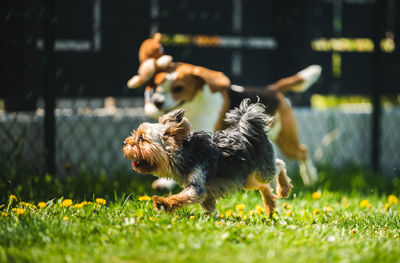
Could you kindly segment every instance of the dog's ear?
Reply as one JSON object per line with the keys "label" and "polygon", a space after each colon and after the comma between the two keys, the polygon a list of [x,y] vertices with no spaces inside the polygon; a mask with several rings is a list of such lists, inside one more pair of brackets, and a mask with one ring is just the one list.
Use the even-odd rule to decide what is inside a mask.
{"label": "dog's ear", "polygon": [[[174,143],[180,145],[184,138],[189,135],[190,129],[190,124],[188,120],[184,116],[184,111],[183,109],[179,109],[165,115],[161,117],[160,116],[159,122],[167,127],[165,128],[164,133],[164,138],[168,141],[172,138],[174,138]],[[168,142],[171,144],[172,142],[173,141]]]}
{"label": "dog's ear", "polygon": [[229,89],[230,85],[230,81],[228,77],[224,74],[221,72],[216,71],[199,66],[192,65],[190,64],[182,63],[178,66],[177,71],[182,74],[191,74],[202,79],[204,82],[208,84],[210,88],[213,93],[223,91]]}
{"label": "dog's ear", "polygon": [[159,123],[165,125],[169,123],[178,123],[182,121],[184,114],[184,109],[179,109],[168,113],[164,115],[159,118]]}

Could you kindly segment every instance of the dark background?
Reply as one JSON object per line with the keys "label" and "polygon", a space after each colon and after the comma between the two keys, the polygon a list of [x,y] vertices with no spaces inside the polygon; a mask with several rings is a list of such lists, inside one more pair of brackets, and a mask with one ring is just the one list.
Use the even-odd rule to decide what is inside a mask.
{"label": "dark background", "polygon": [[[140,43],[151,35],[151,25],[157,25],[156,30],[168,34],[184,33],[194,35],[247,36],[274,37],[278,44],[277,48],[272,50],[240,49],[215,47],[211,48],[198,47],[193,45],[181,46],[165,46],[165,52],[173,56],[175,61],[181,61],[204,66],[225,72],[235,84],[258,86],[263,86],[282,77],[292,74],[311,64],[320,64],[323,68],[323,75],[313,92],[324,94],[371,94],[374,66],[372,53],[341,52],[341,77],[335,77],[332,73],[332,52],[316,52],[311,49],[312,39],[337,37],[358,38],[372,38],[377,34],[383,38],[387,29],[395,35],[396,48],[394,53],[383,53],[379,67],[381,76],[379,88],[382,94],[398,94],[400,89],[400,41],[396,41],[400,31],[400,5],[397,1],[386,0],[383,9],[383,20],[377,29],[375,2],[364,0],[331,1],[327,0],[297,1],[293,0],[275,1],[240,1],[242,24],[240,30],[235,30],[232,25],[232,10],[235,1],[187,1],[177,0],[127,1],[75,0],[65,1],[57,0],[55,4],[56,9],[55,28],[55,40],[89,40],[90,48],[81,51],[55,50],[56,97],[97,97],[114,96],[119,97],[142,96],[142,92],[127,90],[125,83],[136,72],[138,65],[137,53]],[[37,41],[42,39],[43,17],[42,1],[14,0],[6,0],[1,3],[2,59],[0,97],[4,98],[7,110],[35,110],[37,98],[42,96],[42,86],[43,74],[42,70],[43,48],[38,47]],[[101,18],[99,27],[101,32],[101,48],[95,50],[93,42],[94,4],[101,5]],[[231,73],[232,51],[240,51],[242,55],[242,71],[240,75]],[[341,4],[339,17],[342,25],[339,30],[333,26],[335,2]],[[298,104],[306,104],[309,98],[306,94],[299,99]],[[157,15],[152,14],[152,5],[158,5]]]}

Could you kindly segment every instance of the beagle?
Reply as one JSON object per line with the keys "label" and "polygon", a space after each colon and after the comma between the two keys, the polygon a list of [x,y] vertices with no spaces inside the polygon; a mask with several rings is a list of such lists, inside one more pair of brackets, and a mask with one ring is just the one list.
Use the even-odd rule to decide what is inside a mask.
{"label": "beagle", "polygon": [[[321,73],[321,68],[318,64],[310,66],[294,75],[280,80],[268,86],[264,89],[238,86],[231,84],[229,78],[222,73],[202,67],[184,63],[172,63],[165,71],[157,73],[150,84],[145,89],[145,114],[152,118],[157,118],[169,111],[179,108],[183,109],[194,130],[200,130],[210,132],[227,128],[224,122],[225,113],[230,109],[237,107],[244,98],[259,99],[261,103],[265,104],[267,113],[275,118],[272,129],[268,135],[279,147],[286,156],[299,162],[300,173],[305,184],[312,185],[317,179],[316,170],[308,156],[307,147],[299,142],[296,120],[290,104],[283,94],[287,92],[304,92],[318,79]],[[156,182],[152,185],[157,188],[171,187],[167,182]]]}

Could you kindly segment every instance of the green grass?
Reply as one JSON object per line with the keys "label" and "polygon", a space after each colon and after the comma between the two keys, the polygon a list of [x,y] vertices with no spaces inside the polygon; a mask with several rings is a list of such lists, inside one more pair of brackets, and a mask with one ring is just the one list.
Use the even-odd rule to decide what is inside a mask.
{"label": "green grass", "polygon": [[[218,201],[218,211],[225,216],[205,214],[196,204],[170,214],[153,210],[151,201],[139,201],[138,196],[155,193],[150,189],[151,180],[133,176],[129,178],[123,175],[91,177],[87,175],[58,179],[42,177],[24,181],[17,175],[5,185],[11,188],[0,188],[3,194],[0,204],[4,204],[0,218],[0,262],[214,262],[400,262],[400,204],[388,203],[388,194],[399,196],[398,178],[379,177],[353,168],[338,170],[323,168],[320,173],[320,183],[312,188],[304,188],[296,175],[293,179],[295,187],[290,199],[277,201],[278,213],[271,217],[255,211],[256,206],[262,204],[259,194],[254,191],[236,193]],[[82,208],[60,207],[64,198],[72,198],[75,204],[85,200],[95,202]],[[46,208],[34,208],[18,202],[22,200],[37,205],[39,201],[47,202]],[[20,199],[9,206],[8,197],[11,192]],[[322,194],[321,199],[313,199],[311,194],[319,190]],[[106,205],[95,204],[98,197],[107,199]],[[236,210],[236,204],[246,204],[242,213]],[[361,200],[368,200],[369,207],[360,207]],[[13,208],[22,208],[26,212],[20,216]],[[228,217],[228,210],[232,210],[232,216]]]}

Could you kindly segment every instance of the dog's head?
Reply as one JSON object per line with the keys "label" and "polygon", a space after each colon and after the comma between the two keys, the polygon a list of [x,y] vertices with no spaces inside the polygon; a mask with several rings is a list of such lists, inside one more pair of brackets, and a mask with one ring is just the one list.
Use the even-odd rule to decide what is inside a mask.
{"label": "dog's head", "polygon": [[133,131],[131,136],[127,137],[123,143],[123,151],[126,158],[132,161],[132,168],[136,171],[142,173],[151,173],[156,175],[169,173],[171,169],[170,165],[175,152],[181,148],[184,140],[188,135],[190,131],[190,123],[184,116],[184,110],[180,109],[171,112],[159,118],[159,123],[144,123],[139,126],[138,129]]}
{"label": "dog's head", "polygon": [[183,63],[177,63],[177,64],[167,70],[168,71],[158,73],[154,76],[154,80],[152,85],[146,87],[145,92],[145,112],[149,117],[156,118],[165,113],[182,106],[186,103],[189,103],[194,100],[198,93],[204,89],[206,84],[211,91],[212,92],[219,92],[228,89],[230,85],[230,81],[223,73],[201,67]]}

